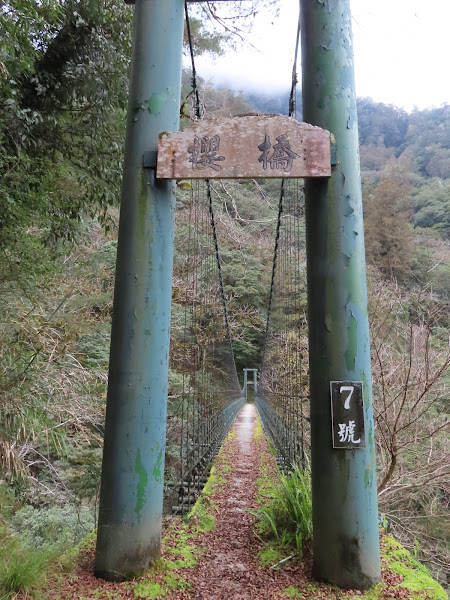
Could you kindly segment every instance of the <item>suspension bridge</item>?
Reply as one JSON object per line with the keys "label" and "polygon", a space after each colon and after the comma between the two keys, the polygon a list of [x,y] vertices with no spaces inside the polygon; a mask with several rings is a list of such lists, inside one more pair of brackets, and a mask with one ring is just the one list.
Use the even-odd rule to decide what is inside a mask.
{"label": "suspension bridge", "polygon": [[[211,461],[246,399],[250,373],[260,372],[254,400],[265,430],[277,447],[280,467],[287,470],[295,462],[312,465],[314,574],[317,578],[346,587],[365,589],[380,579],[380,568],[363,231],[349,0],[301,0],[303,118],[310,124],[285,123],[278,129],[278,117],[219,124],[217,131],[199,121],[192,130],[179,135],[179,101],[184,12],[188,21],[188,5],[181,0],[135,0],[134,44],[121,208],[95,573],[113,581],[139,572],[159,557],[164,498],[167,510],[184,513],[193,505],[206,479]],[[212,180],[217,177],[278,177],[282,171],[264,342],[261,365],[246,365],[244,388],[240,384],[235,360],[220,245],[220,233]],[[175,203],[175,179],[186,178],[186,172],[195,179],[181,202]],[[179,392],[168,398],[169,353],[171,372],[178,375]],[[308,318],[299,300],[306,283],[308,298]],[[295,63],[289,112],[295,115]],[[202,115],[194,81],[198,119]],[[306,177],[304,195],[297,177]],[[320,152],[325,139],[328,153]],[[171,310],[172,280],[175,297]],[[174,266],[174,244],[178,247]]]}
{"label": "suspension bridge", "polygon": [[230,312],[223,282],[227,277],[227,265],[222,261],[218,240],[226,235],[225,226],[215,216],[215,204],[220,210],[221,198],[213,200],[214,188],[202,182],[193,183],[187,199],[179,202],[177,208],[175,244],[177,255],[174,270],[174,291],[170,367],[182,378],[181,389],[174,399],[169,397],[166,446],[166,509],[182,514],[192,508],[207,478],[212,459],[245,401],[254,397],[264,428],[278,449],[278,462],[287,471],[296,462],[306,467],[310,455],[309,408],[307,373],[307,340],[306,321],[299,300],[305,285],[304,259],[305,255],[303,198],[299,182],[281,184],[272,271],[273,275],[268,295],[270,307],[267,311],[262,366],[244,369],[242,387],[239,381],[233,349],[233,336],[228,320],[235,320]]}

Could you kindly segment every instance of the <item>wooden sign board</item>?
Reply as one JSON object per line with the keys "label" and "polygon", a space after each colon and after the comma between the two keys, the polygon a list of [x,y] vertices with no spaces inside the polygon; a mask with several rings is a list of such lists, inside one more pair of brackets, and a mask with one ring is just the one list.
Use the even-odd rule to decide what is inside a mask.
{"label": "wooden sign board", "polygon": [[162,133],[159,138],[157,168],[157,178],[168,179],[207,179],[283,178],[326,177],[331,176],[330,151],[330,133],[326,130],[279,115],[246,115],[217,121],[213,120],[201,121],[193,127],[183,132]]}

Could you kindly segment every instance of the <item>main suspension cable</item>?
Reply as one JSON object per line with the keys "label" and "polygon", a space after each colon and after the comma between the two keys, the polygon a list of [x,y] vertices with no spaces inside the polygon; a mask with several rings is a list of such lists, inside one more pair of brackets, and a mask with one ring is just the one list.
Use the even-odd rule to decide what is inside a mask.
{"label": "main suspension cable", "polygon": [[[279,464],[283,469],[290,470],[295,462],[306,468],[309,442],[307,423],[309,419],[308,408],[307,361],[302,360],[307,348],[305,332],[306,324],[302,309],[301,292],[304,285],[301,263],[304,253],[300,232],[302,226],[303,210],[301,204],[301,188],[296,180],[282,179],[281,183],[269,295],[261,365],[259,390],[256,402],[265,430],[272,438],[277,449]],[[289,117],[295,117],[296,111],[297,63],[300,33],[300,17],[299,13],[289,104]]]}
{"label": "main suspension cable", "polygon": [[297,30],[295,51],[294,56],[292,75],[291,88],[289,100],[289,117],[295,116],[296,112],[296,90],[298,82],[297,69],[297,65],[299,45],[300,40],[301,20],[301,0],[299,0],[299,13]]}
{"label": "main suspension cable", "polygon": [[[219,282],[223,306],[226,331],[229,341],[232,360],[236,374],[236,379],[238,380],[234,352],[233,348],[231,331],[226,298],[223,277],[220,254],[218,238],[216,229],[212,195],[210,180],[206,179],[205,181],[211,221],[219,279]],[[197,76],[193,47],[187,1],[185,0],[185,10],[186,24],[191,61],[192,73],[192,86],[194,97],[194,111],[197,119],[201,119],[202,115]]]}
{"label": "main suspension cable", "polygon": [[197,119],[202,119],[202,113],[198,85],[195,63],[191,31],[190,22],[189,16],[188,5],[187,1],[185,0],[185,15],[186,25],[191,62],[192,76],[191,83],[194,96],[194,111]]}
{"label": "main suspension cable", "polygon": [[[261,363],[264,364],[264,360],[266,353],[266,346],[270,324],[270,319],[273,302],[274,287],[277,264],[277,258],[279,245],[281,222],[283,207],[283,202],[285,186],[285,182],[283,178],[281,184],[278,211],[274,253],[272,268],[271,281],[266,322],[266,328],[265,332],[262,359]],[[301,23],[300,16],[300,0],[299,1],[299,13],[296,40],[292,73],[291,87],[289,99],[289,117],[295,116],[296,108],[296,87],[298,82],[297,69],[297,64],[300,36]]]}

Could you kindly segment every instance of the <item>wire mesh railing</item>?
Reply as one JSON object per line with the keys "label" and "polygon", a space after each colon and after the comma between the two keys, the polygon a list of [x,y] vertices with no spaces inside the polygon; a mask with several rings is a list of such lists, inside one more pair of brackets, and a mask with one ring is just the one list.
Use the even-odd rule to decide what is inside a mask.
{"label": "wire mesh railing", "polygon": [[227,432],[244,402],[237,377],[229,332],[223,286],[219,270],[220,261],[213,208],[207,181],[187,183],[188,191],[180,192],[176,217],[175,251],[168,409],[166,447],[166,510],[182,513],[188,511],[193,505],[207,479],[212,459],[218,450]]}
{"label": "wire mesh railing", "polygon": [[284,180],[282,184],[278,220],[265,340],[256,404],[266,433],[271,437],[277,450],[279,465],[287,471],[294,462],[306,467],[310,447],[309,416],[308,356],[306,305],[306,258],[304,232],[303,188],[300,180]]}

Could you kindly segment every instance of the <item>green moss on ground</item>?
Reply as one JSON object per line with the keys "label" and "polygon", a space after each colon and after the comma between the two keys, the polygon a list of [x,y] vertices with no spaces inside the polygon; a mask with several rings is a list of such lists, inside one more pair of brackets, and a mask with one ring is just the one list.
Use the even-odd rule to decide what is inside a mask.
{"label": "green moss on ground", "polygon": [[195,567],[205,549],[195,544],[195,540],[201,533],[215,529],[216,525],[216,518],[214,514],[217,504],[213,497],[225,486],[232,469],[230,457],[233,450],[230,443],[237,434],[230,431],[211,469],[208,480],[200,496],[190,512],[182,523],[178,521],[169,526],[162,541],[165,557],[156,562],[140,580],[133,587],[135,598],[150,599],[154,600],[165,598],[176,590],[188,590],[190,585],[178,571]]}
{"label": "green moss on ground", "polygon": [[[345,591],[334,586],[317,583],[313,581],[303,584],[298,588],[291,586],[282,591],[286,598],[298,598],[304,600],[315,600],[319,598],[325,600],[346,600],[357,597],[363,600],[382,600],[399,597],[411,600],[448,600],[448,596],[440,584],[433,579],[426,567],[421,564],[397,541],[381,532],[381,552],[382,566],[386,576],[386,582],[382,581],[371,589],[365,592],[357,591]],[[263,507],[273,499],[280,470],[274,465],[273,457],[268,450],[260,448],[260,475],[257,481],[257,502],[259,507]],[[262,549],[258,553],[261,564],[268,566],[275,565],[288,555],[287,550],[279,540],[269,540],[264,542]],[[258,418],[254,433],[254,441],[259,441],[264,435],[260,422]]]}
{"label": "green moss on ground", "polygon": [[383,535],[381,539],[381,551],[382,557],[387,559],[388,563],[388,568],[393,572],[403,577],[403,581],[398,587],[404,587],[415,593],[411,596],[413,599],[448,600],[448,595],[439,583],[435,581],[425,566],[420,563],[396,540],[392,536]]}
{"label": "green moss on ground", "polygon": [[80,562],[80,557],[84,555],[87,552],[95,549],[97,536],[97,532],[95,529],[83,539],[80,543],[64,552],[57,561],[62,571],[62,576],[71,573],[77,566]]}
{"label": "green moss on ground", "polygon": [[[120,599],[124,589],[133,590],[134,598],[155,600],[170,597],[175,591],[189,591],[190,585],[183,576],[183,570],[195,567],[206,549],[197,544],[197,538],[201,533],[215,528],[216,494],[226,486],[232,467],[231,459],[234,449],[232,441],[236,434],[231,433],[228,437],[215,461],[205,488],[190,513],[184,520],[172,519],[162,541],[164,557],[159,560],[138,580],[121,585],[121,589],[113,590],[105,589],[100,585],[80,596],[80,600],[100,598]],[[368,591],[345,590],[311,581],[303,583],[298,588],[291,586],[283,591],[283,597],[306,600],[346,600],[357,597],[363,600],[386,600],[390,598],[404,598],[408,600],[449,600],[446,592],[431,576],[427,569],[422,565],[393,537],[381,534],[381,552],[384,580]],[[260,445],[260,476],[258,480],[258,502],[261,507],[272,497],[278,471],[271,454],[266,445]],[[258,555],[262,565],[268,567],[275,565],[293,552],[278,541],[263,543]],[[79,545],[63,555],[59,562],[64,572],[64,563],[73,564],[94,548],[96,536],[94,531]],[[262,440],[264,435],[259,420],[255,430],[255,441]],[[283,569],[283,564],[276,568]]]}
{"label": "green moss on ground", "polygon": [[258,553],[258,555],[260,562],[263,566],[270,566],[275,565],[285,558],[285,554],[278,548],[274,547],[271,545],[265,545]]}
{"label": "green moss on ground", "polygon": [[[405,598],[409,600],[448,600],[448,596],[440,584],[434,580],[426,568],[421,564],[394,538],[381,534],[381,554],[384,573],[387,583],[382,581],[366,592],[341,590],[337,587],[316,583],[307,584],[297,588],[291,586],[282,592],[288,598],[298,598],[304,600],[316,600],[317,598],[335,600],[348,600],[356,597],[362,600],[386,600],[390,598]],[[392,574],[399,576],[399,582],[395,584],[391,580]]]}
{"label": "green moss on ground", "polygon": [[186,590],[190,588],[190,584],[184,580],[181,576],[174,572],[170,572],[166,574],[161,582],[155,582],[148,580],[141,581],[134,586],[134,594],[136,598],[146,599],[150,599],[154,600],[159,598],[163,598],[173,591],[180,590]]}
{"label": "green moss on ground", "polygon": [[255,426],[253,432],[253,436],[255,441],[257,442],[262,438],[264,438],[264,434],[262,426],[259,417],[257,417],[256,425]]}

